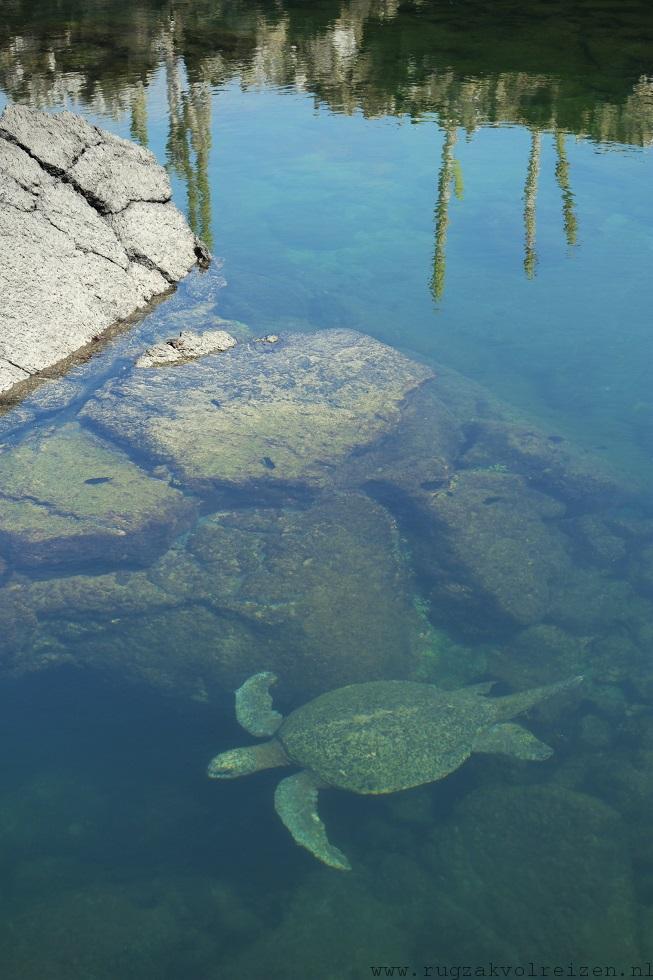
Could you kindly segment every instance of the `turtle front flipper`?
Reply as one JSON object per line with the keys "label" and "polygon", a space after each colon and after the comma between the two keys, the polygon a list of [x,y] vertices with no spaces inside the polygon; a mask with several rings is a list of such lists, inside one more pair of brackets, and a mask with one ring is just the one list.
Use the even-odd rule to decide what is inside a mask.
{"label": "turtle front flipper", "polygon": [[346,856],[328,840],[324,826],[317,811],[318,790],[321,784],[306,770],[284,779],[279,783],[275,792],[275,808],[280,818],[297,843],[307,849],[319,860],[331,867],[341,870],[351,870],[351,866]]}
{"label": "turtle front flipper", "polygon": [[274,673],[268,671],[255,674],[245,681],[235,693],[235,709],[238,722],[246,731],[255,736],[260,737],[273,735],[277,731],[283,720],[283,716],[272,708],[272,698],[269,692],[269,688],[278,681]]}
{"label": "turtle front flipper", "polygon": [[499,723],[479,733],[474,740],[472,748],[474,752],[507,754],[523,760],[536,761],[542,761],[547,759],[553,754],[553,750],[543,742],[538,739],[529,731],[514,723]]}
{"label": "turtle front flipper", "polygon": [[209,778],[222,779],[229,779],[251,774],[266,769],[289,765],[289,760],[280,742],[276,738],[264,743],[227,750],[214,757],[210,762],[207,771]]}

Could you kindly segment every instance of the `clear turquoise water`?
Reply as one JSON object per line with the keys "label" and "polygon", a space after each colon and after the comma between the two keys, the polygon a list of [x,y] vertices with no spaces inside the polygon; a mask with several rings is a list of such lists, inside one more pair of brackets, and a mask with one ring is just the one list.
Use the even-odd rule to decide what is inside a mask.
{"label": "clear turquoise water", "polygon": [[[593,450],[631,482],[650,487],[653,438],[651,303],[653,91],[646,80],[653,29],[648,4],[588,3],[514,6],[334,4],[66,4],[59,8],[9,2],[0,13],[0,108],[13,99],[55,109],[65,105],[123,136],[139,136],[172,171],[175,196],[224,265],[189,279],[147,319],[72,372],[78,399],[54,420],[72,415],[87,393],[119,371],[129,351],[211,311],[248,324],[257,334],[344,326],[363,331],[421,360],[454,368],[550,430]],[[227,690],[211,705],[172,699],[108,674],[64,668],[4,681],[1,691],[0,838],[2,849],[0,972],[10,980],[286,978],[363,978],[373,965],[410,964],[408,976],[433,963],[593,962],[629,970],[653,957],[653,853],[649,844],[653,749],[649,607],[624,603],[623,614],[581,640],[613,653],[623,666],[616,682],[604,666],[602,696],[572,716],[539,719],[556,748],[556,766],[543,772],[477,759],[438,785],[383,799],[324,793],[323,817],[358,866],[350,877],[326,871],[293,845],[271,811],[275,773],[217,788],[204,778],[204,764],[213,753],[240,740]],[[165,87],[175,65],[181,94],[175,112],[193,92],[199,116],[185,171],[170,149],[171,108]],[[434,275],[443,146],[456,134],[457,185],[450,196],[446,237]],[[541,138],[532,261],[525,270],[524,197],[534,130]],[[3,417],[5,431],[20,439],[54,418],[31,400]],[[633,539],[631,552],[608,578],[617,582],[640,557]],[[568,160],[568,185],[559,186],[556,132]],[[498,641],[479,624],[481,645]],[[650,581],[637,597],[650,604]]]}

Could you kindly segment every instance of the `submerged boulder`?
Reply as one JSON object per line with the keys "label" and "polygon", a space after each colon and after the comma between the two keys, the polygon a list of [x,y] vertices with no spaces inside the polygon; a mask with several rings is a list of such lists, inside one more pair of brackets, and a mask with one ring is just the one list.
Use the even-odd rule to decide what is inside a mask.
{"label": "submerged boulder", "polygon": [[281,493],[321,488],[333,482],[333,471],[344,459],[388,433],[398,421],[403,399],[431,376],[431,371],[370,337],[346,330],[327,330],[320,333],[287,335],[272,343],[251,343],[183,365],[161,368],[154,372],[134,371],[128,378],[110,382],[89,401],[81,414],[106,435],[132,446],[169,465],[180,482],[198,491],[225,488]]}
{"label": "submerged boulder", "polygon": [[465,456],[465,466],[503,465],[517,469],[531,483],[558,498],[575,505],[588,506],[604,505],[610,506],[633,499],[638,488],[625,477],[618,478],[599,457],[569,443],[565,438],[555,433],[548,434],[540,428],[504,417],[503,419],[476,419],[470,427],[470,447]]}
{"label": "submerged boulder", "polygon": [[363,495],[324,498],[308,509],[274,508],[221,511],[208,516],[147,569],[30,580],[16,576],[0,592],[0,606],[5,620],[16,624],[12,634],[0,648],[4,669],[16,674],[60,661],[98,667],[145,680],[157,687],[195,698],[213,690],[233,689],[254,672],[266,669],[279,673],[281,693],[303,698],[343,684],[372,679],[407,677],[414,670],[431,639],[429,626],[414,606],[410,572],[403,557],[395,523],[385,509]]}
{"label": "submerged boulder", "polygon": [[121,452],[71,422],[58,429],[29,437],[17,446],[7,447],[0,454],[0,548],[14,566],[86,565],[90,562],[147,562],[163,550],[172,538],[187,525],[194,511],[194,504],[163,480],[150,477]]}
{"label": "submerged boulder", "polygon": [[[207,599],[217,612],[236,614],[260,628],[267,628],[266,660],[254,666],[276,671],[285,686],[307,695],[345,684],[380,678],[407,677],[416,666],[420,652],[428,646],[430,630],[414,607],[409,570],[402,554],[396,523],[385,509],[361,494],[327,496],[306,510],[285,509],[277,512],[222,512],[199,524],[188,544],[214,594]],[[234,679],[240,681],[248,675],[243,664]]]}
{"label": "submerged boulder", "polygon": [[0,393],[70,356],[115,322],[126,318],[183,277],[196,262],[207,263],[208,254],[171,201],[171,189],[166,173],[149,151],[100,129],[68,111],[53,115],[13,104],[0,116],[0,289],[3,299],[0,315]]}
{"label": "submerged boulder", "polygon": [[447,481],[421,493],[414,502],[422,537],[415,545],[418,563],[431,583],[431,597],[444,616],[473,623],[475,618],[487,628],[487,619],[524,624],[536,622],[545,615],[553,599],[557,582],[569,572],[571,562],[565,537],[554,521],[564,513],[564,507],[552,498],[529,488],[520,475],[488,470],[459,470]]}
{"label": "submerged boulder", "polygon": [[[553,949],[560,964],[572,960],[592,965],[614,963],[618,971],[639,960],[635,898],[624,825],[619,814],[592,796],[550,785],[482,787],[467,795],[455,809],[448,826],[438,827],[433,839],[431,863],[438,876],[441,890],[457,903],[470,923],[477,919],[512,948],[512,954],[518,962],[547,961]],[[463,945],[466,950],[475,949],[475,936],[469,935]]]}

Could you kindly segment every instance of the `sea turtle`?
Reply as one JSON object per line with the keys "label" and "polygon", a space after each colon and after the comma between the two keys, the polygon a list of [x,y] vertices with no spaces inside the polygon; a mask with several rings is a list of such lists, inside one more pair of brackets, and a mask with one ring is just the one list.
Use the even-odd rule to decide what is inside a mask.
{"label": "sea turtle", "polygon": [[298,766],[302,771],[281,780],[275,792],[275,810],[297,843],[333,869],[350,870],[348,858],[329,842],[317,809],[318,789],[334,786],[362,794],[390,793],[441,779],[458,768],[473,752],[504,753],[524,760],[545,760],[553,750],[510,719],[548,697],[578,685],[580,677],[502,697],[487,698],[492,682],[445,691],[430,684],[406,681],[373,681],[345,686],[321,695],[284,717],[273,709],[269,688],[277,679],[272,672],[262,672],[250,677],[236,692],[236,717],[243,728],[255,737],[275,736],[268,741],[223,752],[211,760],[207,774],[212,778],[233,778],[276,766]]}

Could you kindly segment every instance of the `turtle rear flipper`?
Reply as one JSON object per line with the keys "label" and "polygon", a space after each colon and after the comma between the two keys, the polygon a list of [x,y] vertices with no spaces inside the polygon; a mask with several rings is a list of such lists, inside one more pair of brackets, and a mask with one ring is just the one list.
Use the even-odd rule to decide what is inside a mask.
{"label": "turtle rear flipper", "polygon": [[238,722],[249,733],[257,737],[271,736],[276,732],[283,720],[283,716],[272,708],[272,698],[269,692],[269,688],[278,681],[274,673],[267,671],[255,674],[245,681],[235,693],[235,709]]}
{"label": "turtle rear flipper", "polygon": [[496,724],[480,733],[475,739],[472,747],[474,752],[507,754],[523,760],[540,761],[547,759],[553,754],[553,750],[543,742],[538,739],[529,731],[514,723],[501,723]]}
{"label": "turtle rear flipper", "polygon": [[275,791],[275,808],[278,815],[297,843],[307,849],[317,858],[328,866],[341,870],[351,870],[351,866],[346,856],[328,840],[324,826],[317,811],[318,790],[321,785],[307,770],[281,780]]}
{"label": "turtle rear flipper", "polygon": [[543,701],[560,693],[570,691],[579,686],[584,680],[584,676],[578,675],[559,682],[526,690],[491,700],[498,721],[507,720],[527,711],[534,706]]}

